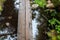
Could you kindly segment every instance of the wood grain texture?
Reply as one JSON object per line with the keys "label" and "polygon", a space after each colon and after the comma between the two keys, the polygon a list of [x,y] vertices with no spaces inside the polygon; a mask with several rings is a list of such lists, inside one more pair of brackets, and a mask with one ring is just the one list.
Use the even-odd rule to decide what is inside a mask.
{"label": "wood grain texture", "polygon": [[32,24],[31,12],[30,13],[31,10],[30,5],[30,1],[28,0],[20,0],[20,7],[18,17],[18,35],[17,33],[18,37],[17,40],[31,40],[32,38],[32,31],[31,22]]}

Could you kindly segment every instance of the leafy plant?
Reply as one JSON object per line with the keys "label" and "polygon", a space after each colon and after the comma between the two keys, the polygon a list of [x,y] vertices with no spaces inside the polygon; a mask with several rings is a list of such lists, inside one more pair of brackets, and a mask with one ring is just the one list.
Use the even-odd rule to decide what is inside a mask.
{"label": "leafy plant", "polygon": [[54,18],[48,21],[51,25],[55,25],[56,23],[56,19]]}
{"label": "leafy plant", "polygon": [[[48,8],[45,5],[47,5],[46,1],[47,2],[46,0],[35,0],[35,3],[39,5],[39,7],[42,7],[43,10],[41,10],[42,11],[44,10],[45,13],[44,13],[46,17],[48,20],[47,20],[47,29],[49,27],[49,28],[53,26],[54,29],[51,29],[47,32],[47,35],[52,38],[50,40],[60,40],[60,19],[59,19],[60,18],[60,11],[58,12],[59,9],[60,9],[60,7],[58,8],[58,5],[60,5],[60,0],[51,0],[54,6],[54,8]],[[57,16],[59,16],[58,18]],[[56,34],[55,34],[56,31]],[[57,7],[55,8],[55,7]],[[49,26],[49,25],[51,25]],[[42,14],[43,14],[43,13]],[[59,14],[58,13],[59,13]],[[55,34],[55,35],[54,34]]]}
{"label": "leafy plant", "polygon": [[56,25],[56,30],[59,35],[60,32],[60,25]]}
{"label": "leafy plant", "polygon": [[49,30],[51,31],[47,32],[47,34],[50,38],[50,40],[57,40],[57,37],[55,32],[57,31],[54,30]]}
{"label": "leafy plant", "polygon": [[44,7],[46,4],[46,0],[35,0],[35,3],[39,5],[39,6],[44,8]]}

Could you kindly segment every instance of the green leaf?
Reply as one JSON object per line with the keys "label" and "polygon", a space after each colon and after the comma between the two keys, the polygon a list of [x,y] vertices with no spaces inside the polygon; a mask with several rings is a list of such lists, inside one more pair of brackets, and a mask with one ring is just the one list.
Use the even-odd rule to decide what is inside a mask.
{"label": "green leaf", "polygon": [[60,25],[57,25],[55,28],[58,34],[59,32],[60,34]]}
{"label": "green leaf", "polygon": [[46,0],[35,0],[35,3],[39,5],[40,7],[44,7],[46,4]]}
{"label": "green leaf", "polygon": [[51,32],[47,32],[47,34],[50,38],[51,36]]}
{"label": "green leaf", "polygon": [[60,26],[60,21],[56,19],[56,24],[57,22]]}
{"label": "green leaf", "polygon": [[0,12],[3,10],[1,5],[0,8]]}
{"label": "green leaf", "polygon": [[52,25],[56,24],[56,19],[53,18],[53,19],[47,21]]}

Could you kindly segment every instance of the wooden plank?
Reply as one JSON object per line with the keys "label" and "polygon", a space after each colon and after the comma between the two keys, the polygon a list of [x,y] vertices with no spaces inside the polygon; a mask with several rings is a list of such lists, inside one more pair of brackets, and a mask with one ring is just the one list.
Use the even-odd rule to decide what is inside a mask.
{"label": "wooden plank", "polygon": [[17,33],[18,37],[17,40],[32,40],[32,26],[31,28],[32,21],[31,10],[30,5],[30,1],[28,0],[20,0],[20,7],[18,17],[18,35]]}
{"label": "wooden plank", "polygon": [[30,5],[30,1],[28,0],[26,0],[26,40],[32,40],[32,24],[31,26],[32,22],[32,18]]}
{"label": "wooden plank", "polygon": [[25,23],[26,19],[26,5],[25,7],[26,3],[25,5],[25,0],[20,0],[20,5],[18,17],[18,35],[17,33],[18,37],[17,40],[25,40],[25,33],[26,21]]}

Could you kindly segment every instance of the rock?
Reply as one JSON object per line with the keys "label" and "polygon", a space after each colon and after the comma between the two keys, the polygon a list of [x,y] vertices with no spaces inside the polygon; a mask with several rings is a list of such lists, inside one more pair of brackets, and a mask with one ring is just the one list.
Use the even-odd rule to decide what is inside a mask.
{"label": "rock", "polygon": [[34,9],[38,7],[40,5],[36,4],[33,4],[32,7],[32,9]]}

